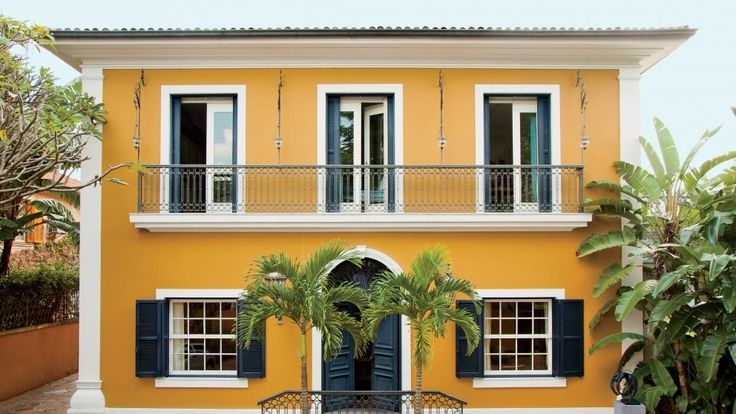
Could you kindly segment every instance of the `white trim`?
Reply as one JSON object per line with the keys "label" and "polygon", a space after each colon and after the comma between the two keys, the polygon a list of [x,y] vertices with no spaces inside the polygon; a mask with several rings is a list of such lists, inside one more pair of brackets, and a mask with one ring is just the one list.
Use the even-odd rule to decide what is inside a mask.
{"label": "white trim", "polygon": [[[613,414],[615,410],[611,407],[565,407],[549,408],[541,407],[539,408],[464,408],[464,413],[469,414]],[[260,414],[261,410],[256,408],[246,409],[204,409],[160,408],[107,408],[104,412],[107,414],[176,414],[180,413],[203,414]]]}
{"label": "white trim", "polygon": [[534,213],[528,214],[514,213],[464,214],[312,214],[191,214],[182,213],[168,214],[142,214],[134,213],[129,215],[129,219],[136,227],[154,232],[330,232],[338,231],[375,232],[415,231],[420,232],[451,232],[455,231],[472,232],[505,231],[570,231],[574,229],[586,227],[592,220],[591,213]]}
{"label": "white trim", "polygon": [[[484,112],[484,96],[498,94],[523,94],[550,95],[550,165],[561,165],[560,91],[560,84],[475,84],[475,165],[485,165],[484,149],[485,133]],[[484,203],[484,195],[485,187],[483,181],[483,174],[478,174],[478,181],[476,199],[476,205],[482,207]],[[552,205],[555,206],[560,197],[560,184],[553,182]]]}
{"label": "white trim", "polygon": [[250,38],[106,39],[57,39],[51,51],[76,69],[81,64],[96,64],[111,68],[228,68],[241,67],[264,68],[372,68],[382,67],[403,68],[520,68],[615,69],[625,66],[637,65],[644,71],[669,54],[690,37],[691,33],[666,34],[644,31],[638,36],[621,36],[601,34],[596,31],[583,31],[575,37],[513,35],[484,38],[437,37],[433,38],[403,36],[387,37],[332,37],[312,38],[295,36],[276,38]]}
{"label": "white trim", "polygon": [[[100,374],[100,362],[101,287],[101,185],[87,186],[80,191],[80,221],[84,220],[85,228],[80,237],[80,290],[79,307],[80,311],[79,332],[79,370],[76,390],[71,398],[68,413],[103,413],[105,402]],[[102,144],[99,139],[87,137],[82,156],[88,160],[81,163],[81,182],[89,182],[101,174]],[[82,89],[94,98],[98,104],[103,102],[103,67],[86,65],[82,68]]]}
{"label": "white trim", "polygon": [[200,414],[261,414],[261,408],[237,409],[214,409],[198,408],[194,409],[174,408],[107,408],[104,412],[107,414],[177,414],[181,413]]}
{"label": "white trim", "polygon": [[[566,387],[566,379],[555,377],[522,377],[518,378],[510,377],[479,377],[473,379],[473,388],[562,388]],[[565,299],[565,289],[558,289],[552,288],[550,289],[476,289],[476,292],[481,299],[545,298],[560,299]],[[551,318],[551,307],[549,317]]]}
{"label": "white trim", "polygon": [[613,414],[615,410],[611,407],[558,407],[556,408],[466,408],[462,411],[466,414]]}
{"label": "white trim", "polygon": [[240,289],[156,289],[156,299],[159,300],[170,298],[190,298],[194,299],[203,298],[238,298],[244,290]]}
{"label": "white trim", "polygon": [[[160,121],[160,165],[171,164],[170,152],[171,148],[171,95],[208,95],[227,94],[236,95],[237,121],[237,131],[236,142],[237,151],[235,165],[245,165],[246,155],[246,85],[221,85],[214,84],[210,85],[161,85],[160,108],[161,108]],[[161,199],[164,205],[168,204],[169,200],[168,182],[162,178],[160,194]],[[237,205],[243,205],[244,190],[237,197]],[[238,188],[244,188],[239,182]],[[161,210],[164,215],[168,210]]]}
{"label": "white trim", "polygon": [[239,388],[248,388],[248,378],[217,378],[209,377],[205,378],[201,377],[163,377],[161,378],[155,378],[155,388]]}
{"label": "white trim", "polygon": [[501,377],[497,378],[487,377],[482,378],[473,378],[473,388],[557,388],[566,388],[566,378],[550,377],[539,377],[535,378],[531,377],[520,377],[516,378],[512,377]]}
{"label": "white trim", "polygon": [[483,299],[523,298],[544,298],[565,299],[565,289],[476,289],[478,296]]}
{"label": "white trim", "polygon": [[[317,84],[317,165],[326,165],[326,98],[328,94],[385,94],[394,96],[394,165],[403,165],[404,159],[404,149],[403,126],[404,117],[403,84]],[[397,206],[403,206],[403,178],[398,176],[395,188]],[[321,179],[318,183],[318,206],[325,206],[324,184]]]}
{"label": "white trim", "polygon": [[[411,330],[407,317],[401,316],[401,327],[401,389],[407,390],[411,388]],[[312,357],[311,364],[312,368],[311,381],[311,389],[317,391],[322,390],[322,342],[319,330],[313,328],[311,334],[311,345]],[[369,258],[380,262],[386,266],[389,271],[396,273],[402,273],[400,265],[392,258],[388,255],[378,250],[363,245],[359,245],[349,251],[356,252],[363,258]]]}
{"label": "white trim", "polygon": [[[620,151],[619,159],[639,166],[641,162],[641,151],[638,139],[640,134],[640,94],[639,85],[640,79],[639,68],[634,67],[619,70],[619,125],[620,135],[619,139]],[[621,260],[622,266],[631,263],[637,265],[629,276],[621,283],[625,286],[632,286],[643,279],[643,271],[640,263],[633,261],[628,257],[634,249],[630,247],[622,247],[621,252]],[[622,331],[644,334],[643,313],[635,308],[621,323]],[[638,362],[642,360],[643,354],[638,351],[623,368],[632,371]],[[622,355],[634,340],[624,340],[621,344]],[[633,199],[623,196],[632,202],[637,203]]]}

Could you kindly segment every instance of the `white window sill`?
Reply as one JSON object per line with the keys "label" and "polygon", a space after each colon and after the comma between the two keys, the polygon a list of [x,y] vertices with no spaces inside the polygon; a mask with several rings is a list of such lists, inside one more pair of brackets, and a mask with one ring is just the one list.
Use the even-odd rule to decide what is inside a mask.
{"label": "white window sill", "polygon": [[499,377],[495,378],[489,377],[483,378],[473,378],[473,388],[566,388],[566,378],[550,377],[521,377],[517,378],[511,377]]}
{"label": "white window sill", "polygon": [[210,377],[206,378],[200,377],[163,377],[159,378],[155,378],[155,387],[158,388],[248,388],[248,382],[247,378],[234,378],[230,377],[222,378]]}
{"label": "white window sill", "polygon": [[570,231],[576,228],[586,227],[592,219],[591,213],[525,213],[415,214],[395,213],[383,214],[213,214],[161,213],[134,213],[129,216],[130,221],[137,228],[155,232],[260,232],[264,231],[323,232],[346,231],[360,232],[393,231],[523,231]]}

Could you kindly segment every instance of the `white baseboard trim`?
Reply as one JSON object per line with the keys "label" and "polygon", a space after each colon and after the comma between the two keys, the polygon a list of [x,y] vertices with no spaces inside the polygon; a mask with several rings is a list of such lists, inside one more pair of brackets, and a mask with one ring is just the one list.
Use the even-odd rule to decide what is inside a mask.
{"label": "white baseboard trim", "polygon": [[105,413],[108,414],[173,414],[181,413],[212,414],[261,414],[261,410],[259,408],[239,409],[199,409],[155,408],[106,408]]}
{"label": "white baseboard trim", "polygon": [[[570,408],[464,408],[464,414],[613,414],[613,407],[572,407]],[[105,414],[169,414],[186,413],[209,414],[261,414],[260,409],[253,408],[249,409],[185,409],[163,408],[154,409],[150,408],[106,408]]]}
{"label": "white baseboard trim", "polygon": [[613,407],[572,407],[568,408],[466,408],[463,410],[464,414],[613,414]]}

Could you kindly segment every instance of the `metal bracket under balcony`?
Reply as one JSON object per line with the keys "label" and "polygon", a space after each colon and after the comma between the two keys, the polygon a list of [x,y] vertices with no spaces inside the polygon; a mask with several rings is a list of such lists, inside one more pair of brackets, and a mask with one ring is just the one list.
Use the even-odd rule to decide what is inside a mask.
{"label": "metal bracket under balcony", "polygon": [[581,212],[582,188],[582,166],[401,166],[397,165],[365,166],[230,166],[170,165],[166,166],[149,166],[138,177],[138,212],[130,215],[130,220],[136,227],[154,231],[499,231],[566,231],[586,226],[592,215]]}

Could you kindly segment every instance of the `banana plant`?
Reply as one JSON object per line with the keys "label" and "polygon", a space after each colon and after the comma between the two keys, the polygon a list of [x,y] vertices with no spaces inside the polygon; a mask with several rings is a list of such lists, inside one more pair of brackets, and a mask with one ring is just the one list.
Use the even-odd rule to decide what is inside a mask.
{"label": "banana plant", "polygon": [[[593,297],[598,298],[617,287],[616,295],[606,302],[590,321],[589,328],[594,330],[601,319],[612,313],[616,321],[622,321],[636,308],[644,313],[645,333],[619,332],[601,339],[590,348],[590,354],[612,343],[633,340],[618,364],[622,366],[638,351],[645,349],[645,359],[636,367],[635,374],[643,385],[637,396],[651,413],[736,413],[736,312],[736,263],[734,225],[736,214],[736,151],[728,151],[696,166],[692,163],[700,150],[719,130],[707,130],[689,153],[681,160],[671,133],[661,120],[654,118],[659,151],[643,136],[639,141],[650,165],[648,169],[622,161],[613,164],[622,182],[592,181],[586,187],[606,196],[585,203],[585,208],[595,215],[622,218],[622,228],[590,236],[580,244],[576,255],[581,258],[612,249],[631,247],[631,259],[627,264],[613,263],[605,269],[594,286]],[[619,286],[638,267],[643,267],[645,278],[632,286]]]}

